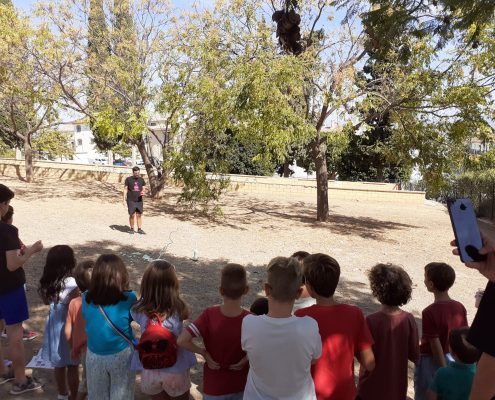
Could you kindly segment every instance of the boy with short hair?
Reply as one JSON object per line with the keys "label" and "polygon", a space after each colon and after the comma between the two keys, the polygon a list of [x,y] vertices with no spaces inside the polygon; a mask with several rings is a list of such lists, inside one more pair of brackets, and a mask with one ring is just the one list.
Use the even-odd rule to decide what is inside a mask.
{"label": "boy with short hair", "polygon": [[323,345],[322,357],[312,366],[312,375],[315,383],[316,393],[318,400],[355,400],[357,392],[354,380],[354,355],[358,358],[362,368],[369,371],[373,370],[375,363],[372,347],[373,341],[362,311],[358,307],[345,304],[339,304],[334,300],[334,295],[340,276],[340,267],[337,261],[328,255],[319,253],[311,255],[304,259],[304,274],[308,291],[312,297],[316,299],[316,305],[296,311],[296,316],[308,316],[317,321]]}
{"label": "boy with short hair", "polygon": [[476,363],[480,357],[480,353],[474,346],[467,342],[466,338],[469,332],[469,327],[464,327],[451,330],[449,337],[451,354],[454,359],[447,367],[442,367],[436,372],[427,394],[427,400],[434,400],[440,399],[444,400],[468,400],[470,395],[473,381],[476,371]]}
{"label": "boy with short hair", "polygon": [[438,369],[447,365],[446,355],[449,351],[449,334],[452,329],[468,326],[466,308],[459,302],[450,298],[448,292],[455,282],[455,271],[449,264],[438,262],[433,262],[425,265],[425,285],[428,291],[434,294],[434,302],[422,311],[422,335],[420,347],[420,358],[416,366],[414,376],[415,400],[425,400],[427,391],[433,379],[434,374]]}
{"label": "boy with short hair", "polygon": [[[299,297],[295,301],[293,309],[293,313],[302,308],[308,307],[316,304],[316,300],[310,296],[306,288],[304,275],[302,272],[302,291]],[[300,262],[301,268],[303,268],[303,263],[304,259],[310,255],[310,253],[303,251],[297,251],[290,256],[296,259]]]}
{"label": "boy with short hair", "polygon": [[[21,253],[17,227],[0,221],[0,333],[6,325],[7,336],[9,343],[10,357],[12,361],[12,369],[7,369],[4,364],[3,354],[0,347],[0,385],[13,380],[11,394],[17,395],[40,388],[41,384],[31,377],[27,377],[25,371],[25,352],[23,342],[23,331],[22,322],[29,318],[28,306],[24,286],[26,281],[23,266],[27,259],[44,248],[40,240]],[[9,204],[15,193],[4,185],[0,183],[0,217],[5,215],[9,210]]]}
{"label": "boy with short hair", "polygon": [[248,355],[250,367],[243,399],[256,400],[312,400],[316,399],[314,384],[311,375],[311,364],[317,360],[321,353],[321,340],[316,322],[312,319],[307,317],[299,318],[292,315],[292,309],[295,299],[301,294],[302,277],[299,263],[295,258],[275,257],[268,265],[268,276],[265,291],[269,304],[268,314],[259,316],[250,315],[245,318],[242,325],[242,347]]}
{"label": "boy with short hair", "polygon": [[[246,354],[241,347],[241,329],[242,321],[250,313],[241,307],[241,299],[249,290],[246,271],[243,266],[236,264],[227,264],[222,271],[219,291],[223,299],[223,305],[206,308],[198,318],[185,329],[177,339],[179,346],[203,356],[206,361],[204,368],[203,382],[204,400],[210,400],[221,399],[242,400],[249,366]],[[193,337],[202,338],[205,348],[201,348],[192,342]]]}

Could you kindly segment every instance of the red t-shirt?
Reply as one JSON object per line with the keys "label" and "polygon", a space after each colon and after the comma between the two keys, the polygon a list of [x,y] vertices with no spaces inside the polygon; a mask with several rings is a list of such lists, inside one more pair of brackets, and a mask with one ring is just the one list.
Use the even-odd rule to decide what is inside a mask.
{"label": "red t-shirt", "polygon": [[241,392],[244,390],[249,369],[248,364],[240,371],[229,370],[229,366],[238,362],[247,355],[241,348],[241,330],[243,318],[251,312],[244,310],[238,317],[226,317],[221,311],[220,305],[206,308],[199,317],[185,329],[194,337],[201,337],[206,349],[213,359],[220,364],[220,370],[211,370],[205,362],[204,369],[204,377],[203,381],[204,393],[213,396],[217,396]]}
{"label": "red t-shirt", "polygon": [[451,330],[456,328],[468,326],[466,309],[460,302],[453,300],[436,302],[425,308],[422,313],[422,335],[420,347],[421,354],[432,354],[431,347],[429,343],[429,339],[439,338],[444,354],[449,353],[449,342],[448,337]]}
{"label": "red t-shirt", "polygon": [[408,374],[408,359],[415,363],[419,357],[419,342],[418,329],[413,315],[404,311],[398,314],[392,315],[380,312],[369,315],[366,319],[374,341],[373,349],[376,365],[373,371],[361,371],[358,388],[359,396],[362,400],[387,399],[394,400],[407,400]]}
{"label": "red t-shirt", "polygon": [[342,304],[331,306],[316,305],[296,311],[295,316],[309,316],[317,321],[322,342],[322,355],[312,367],[312,375],[314,380],[317,398],[319,400],[354,400],[357,392],[354,381],[354,355],[371,347],[374,343],[362,312],[358,307]]}

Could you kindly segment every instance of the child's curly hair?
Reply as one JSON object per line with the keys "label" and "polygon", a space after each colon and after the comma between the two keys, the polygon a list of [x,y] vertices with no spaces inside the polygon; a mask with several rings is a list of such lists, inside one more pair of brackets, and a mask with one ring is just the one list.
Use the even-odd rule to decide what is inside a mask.
{"label": "child's curly hair", "polygon": [[382,304],[389,306],[401,306],[405,304],[411,299],[412,289],[412,283],[411,279],[405,270],[399,266],[388,263],[386,264],[378,264],[371,268],[368,274],[371,290],[373,294],[378,300]]}

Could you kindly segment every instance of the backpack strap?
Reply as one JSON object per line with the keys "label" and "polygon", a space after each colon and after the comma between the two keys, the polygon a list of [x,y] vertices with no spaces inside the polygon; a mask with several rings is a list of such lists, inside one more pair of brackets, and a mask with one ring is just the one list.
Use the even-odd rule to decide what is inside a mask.
{"label": "backpack strap", "polygon": [[100,311],[111,328],[121,337],[128,343],[130,347],[134,349],[136,347],[135,346],[131,339],[130,339],[117,327],[116,327],[110,319],[101,305],[98,306]]}

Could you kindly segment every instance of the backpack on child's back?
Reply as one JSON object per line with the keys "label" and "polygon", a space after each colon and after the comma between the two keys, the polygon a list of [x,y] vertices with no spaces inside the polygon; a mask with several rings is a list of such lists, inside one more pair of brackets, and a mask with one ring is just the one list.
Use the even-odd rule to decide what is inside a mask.
{"label": "backpack on child's back", "polygon": [[177,360],[177,341],[175,336],[170,330],[163,326],[163,322],[159,315],[155,313],[149,316],[147,326],[142,335],[136,347],[138,351],[140,361],[145,369],[159,369],[168,368],[174,365]]}

